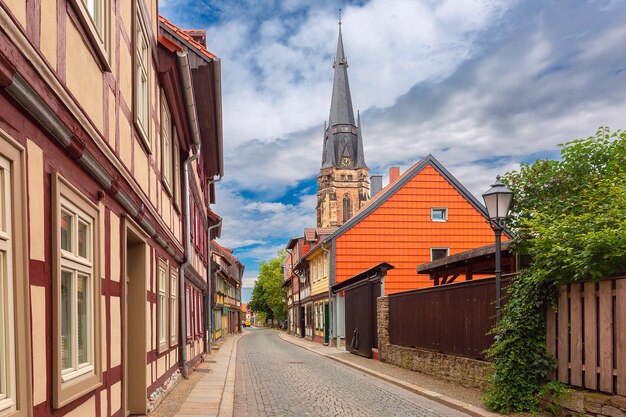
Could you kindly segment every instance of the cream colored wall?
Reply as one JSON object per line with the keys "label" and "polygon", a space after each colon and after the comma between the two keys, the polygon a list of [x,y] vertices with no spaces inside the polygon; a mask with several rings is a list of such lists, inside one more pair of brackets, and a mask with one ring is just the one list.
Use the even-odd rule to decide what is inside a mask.
{"label": "cream colored wall", "polygon": [[64,416],[69,417],[88,417],[96,415],[96,405],[95,396],[92,396],[82,404]]}
{"label": "cream colored wall", "polygon": [[30,204],[29,205],[29,230],[30,258],[36,260],[45,261],[45,249],[43,236],[45,236],[44,219],[44,211],[45,207],[44,200],[44,188],[43,155],[42,149],[29,139],[27,143],[28,161],[28,192]]}
{"label": "cream colored wall", "polygon": [[33,405],[37,405],[46,401],[47,376],[46,369],[47,362],[46,361],[47,350],[45,325],[46,321],[46,303],[45,288],[37,286],[30,286],[31,295],[32,340],[33,354]]}
{"label": "cream colored wall", "polygon": [[24,28],[26,28],[26,0],[0,0],[5,3],[8,8],[17,20],[20,25]]}
{"label": "cream colored wall", "polygon": [[[310,266],[314,262],[319,262],[320,266],[316,277],[311,276],[311,294],[312,296],[323,293],[327,293],[329,289],[329,276],[328,272],[329,264],[328,260],[329,258],[327,254],[320,248],[314,253],[307,257],[309,259],[310,271],[315,270]],[[324,256],[327,260],[325,268],[324,267]]]}
{"label": "cream colored wall", "polygon": [[49,62],[53,69],[56,69],[57,65],[57,36],[51,35],[56,33],[58,24],[57,19],[57,1],[43,1],[41,4],[41,12],[40,17],[41,21],[40,40],[40,48],[45,58]]}
{"label": "cream colored wall", "polygon": [[66,84],[70,91],[81,105],[98,130],[103,134],[103,73],[95,59],[86,44],[87,40],[83,37],[75,26],[71,18],[66,15]]}

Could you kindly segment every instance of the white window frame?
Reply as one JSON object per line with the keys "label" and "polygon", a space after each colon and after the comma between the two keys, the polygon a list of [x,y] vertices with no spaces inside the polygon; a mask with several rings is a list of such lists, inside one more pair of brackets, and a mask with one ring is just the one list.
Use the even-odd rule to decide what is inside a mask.
{"label": "white window frame", "polygon": [[[431,221],[436,222],[447,222],[448,220],[448,208],[446,207],[434,207],[430,209],[431,215]],[[439,219],[434,217],[435,212],[442,212],[443,214],[443,219]]]}
{"label": "white window frame", "polygon": [[[150,132],[150,122],[151,118],[150,111],[151,82],[150,73],[151,60],[150,40],[140,6],[136,5],[135,9],[134,48],[134,120],[141,139],[149,152],[151,151]],[[145,88],[142,96],[140,90],[140,85],[145,83]],[[141,47],[145,44],[145,50]]]}
{"label": "white window frame", "polygon": [[157,339],[158,353],[164,352],[168,347],[169,338],[168,323],[168,305],[169,298],[167,289],[168,289],[169,274],[168,273],[168,266],[165,260],[159,258],[157,264],[157,287],[158,291],[157,296]]}
{"label": "white window frame", "polygon": [[173,190],[173,180],[172,182],[173,170],[172,158],[173,152],[173,146],[172,123],[170,110],[163,90],[161,93],[161,130],[162,152],[162,172],[161,172],[163,181],[168,191],[172,194]]}
{"label": "white window frame", "polygon": [[111,39],[111,22],[110,11],[111,9],[110,0],[92,0],[94,8],[92,11],[88,5],[89,0],[70,0],[70,1],[77,13],[76,14],[84,27],[90,42],[97,55],[103,70],[108,71],[112,70],[110,63]]}
{"label": "white window frame", "polygon": [[13,196],[11,191],[12,169],[10,161],[0,155],[0,214],[0,340],[0,359],[2,363],[0,367],[0,416],[16,411],[17,401],[16,362],[15,318],[14,311],[14,292],[13,283],[14,279],[13,262],[13,247],[14,243],[12,222],[13,216],[12,210]]}
{"label": "white window frame", "polygon": [[[99,228],[101,213],[98,206],[90,201],[56,172],[53,176],[54,213],[53,230],[53,258],[54,266],[53,295],[53,393],[52,404],[53,408],[59,408],[84,395],[95,390],[102,385],[101,346],[101,303],[99,245],[100,230]],[[82,365],[78,363],[77,319],[71,322],[71,333],[74,338],[71,342],[73,347],[71,368],[64,369],[62,361],[62,320],[63,312],[61,303],[62,289],[62,271],[72,272],[72,283],[76,285],[78,273],[88,276],[87,335],[87,347],[88,361]],[[61,210],[72,213],[72,222],[74,226],[71,235],[72,246],[67,250],[61,248]],[[78,253],[78,219],[89,224],[88,244],[85,258]],[[71,315],[75,315],[77,303],[77,296],[72,288],[71,304],[74,309]]]}
{"label": "white window frame", "polygon": [[[94,296],[93,289],[95,280],[93,259],[94,235],[93,231],[95,220],[68,199],[62,196],[60,202],[61,212],[70,214],[72,223],[71,236],[71,246],[69,251],[59,246],[60,254],[60,264],[61,274],[58,279],[63,280],[63,273],[71,273],[71,340],[71,368],[61,369],[62,381],[65,383],[83,375],[94,371],[94,350],[95,346],[94,321]],[[78,312],[78,298],[77,287],[79,276],[87,277],[88,281],[87,291],[87,300],[89,300],[86,311],[87,331],[87,362],[79,363]],[[87,247],[86,258],[78,254],[78,227],[80,221],[89,227],[87,239],[89,243]],[[63,324],[63,309],[61,309],[60,318]]]}
{"label": "white window frame", "polygon": [[[450,248],[448,247],[431,247],[430,250],[430,258],[431,262],[434,260],[433,255],[433,251],[436,250],[446,250],[447,252],[446,256],[450,256]],[[441,259],[440,257],[439,259]]]}
{"label": "white window frame", "polygon": [[170,342],[170,346],[173,346],[177,344],[177,327],[177,299],[178,273],[175,269],[171,269],[170,274],[170,294],[169,301],[170,317],[169,319],[170,323],[169,332]]}

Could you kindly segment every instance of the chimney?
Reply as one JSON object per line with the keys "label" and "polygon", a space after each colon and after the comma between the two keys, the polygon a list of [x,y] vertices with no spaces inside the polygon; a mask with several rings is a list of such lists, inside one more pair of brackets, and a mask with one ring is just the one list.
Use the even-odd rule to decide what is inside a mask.
{"label": "chimney", "polygon": [[400,176],[400,168],[398,167],[391,167],[389,170],[389,184],[391,184],[395,182]]}
{"label": "chimney", "polygon": [[381,191],[382,187],[382,182],[383,176],[379,174],[375,174],[370,177],[370,198],[372,198]]}
{"label": "chimney", "polygon": [[184,30],[183,32],[190,36],[197,42],[206,48],[206,31],[204,30]]}

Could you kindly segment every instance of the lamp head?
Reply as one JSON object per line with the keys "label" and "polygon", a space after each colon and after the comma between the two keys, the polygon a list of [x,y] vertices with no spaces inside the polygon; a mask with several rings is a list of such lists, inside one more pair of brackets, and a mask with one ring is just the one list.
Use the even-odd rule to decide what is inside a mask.
{"label": "lamp head", "polygon": [[508,217],[513,201],[513,192],[502,183],[500,179],[501,177],[498,175],[494,184],[492,184],[489,190],[485,192],[482,196],[484,200],[490,220],[499,224],[502,224]]}

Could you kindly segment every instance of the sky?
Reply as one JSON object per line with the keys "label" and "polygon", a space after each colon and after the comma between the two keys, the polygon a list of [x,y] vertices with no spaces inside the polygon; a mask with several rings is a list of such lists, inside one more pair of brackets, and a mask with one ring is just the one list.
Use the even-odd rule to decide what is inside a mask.
{"label": "sky", "polygon": [[342,9],[342,29],[354,109],[360,109],[365,156],[371,173],[387,174],[390,167],[399,166],[403,172],[425,155],[432,154],[479,199],[497,175],[518,168],[521,163],[558,156],[560,143],[593,135],[599,126],[608,126],[617,131],[626,125],[626,0],[503,1],[497,0],[248,0],[160,0],[160,13],[182,28],[207,30],[207,48],[222,60],[223,123],[225,175],[217,187],[217,202],[212,209],[223,217],[221,244],[231,248],[245,266],[243,301],[249,298],[262,261],[272,259],[291,237],[302,236],[304,227],[315,227],[316,178],[320,170],[324,121],[328,120],[338,28],[338,9]]}

